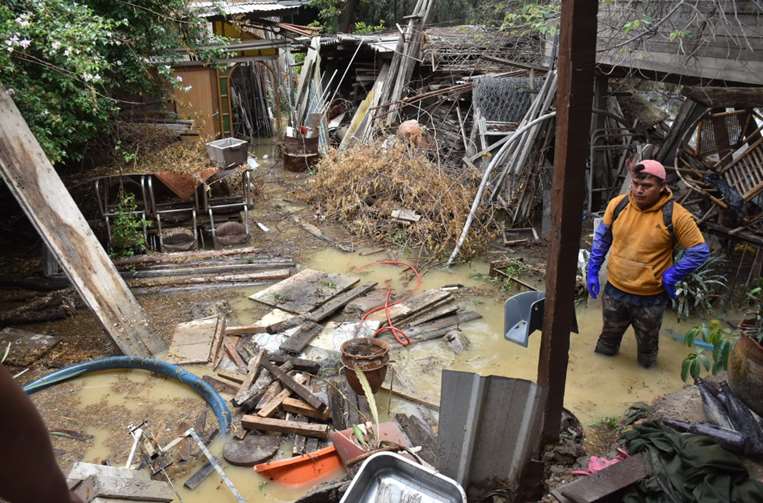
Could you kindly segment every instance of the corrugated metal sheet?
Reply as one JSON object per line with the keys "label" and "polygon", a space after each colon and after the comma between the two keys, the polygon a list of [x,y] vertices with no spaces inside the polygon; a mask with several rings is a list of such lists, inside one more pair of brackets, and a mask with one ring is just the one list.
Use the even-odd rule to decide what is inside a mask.
{"label": "corrugated metal sheet", "polygon": [[308,1],[298,0],[292,1],[276,1],[228,2],[195,2],[191,4],[191,8],[196,11],[199,16],[204,17],[211,17],[223,15],[237,15],[258,12],[271,12],[295,9],[308,4]]}
{"label": "corrugated metal sheet", "polygon": [[542,404],[543,389],[531,381],[497,376],[484,377],[474,373],[443,370],[438,437],[438,469],[464,486],[479,486],[499,481],[515,487],[525,465],[539,444],[540,434],[540,408]]}

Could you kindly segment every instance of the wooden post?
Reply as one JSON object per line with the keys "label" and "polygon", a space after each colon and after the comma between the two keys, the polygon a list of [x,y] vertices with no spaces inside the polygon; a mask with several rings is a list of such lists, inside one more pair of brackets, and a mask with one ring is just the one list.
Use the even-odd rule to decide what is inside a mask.
{"label": "wooden post", "polygon": [[538,383],[547,389],[543,412],[543,443],[549,443],[558,440],[567,371],[570,331],[572,320],[578,252],[581,233],[581,222],[585,191],[585,165],[590,137],[592,94],[596,41],[596,19],[598,2],[587,0],[564,0],[562,4],[560,29],[559,68],[554,170],[551,193],[552,203],[552,230],[549,257],[547,262],[545,311],[538,369]]}
{"label": "wooden post", "polygon": [[94,313],[112,339],[123,353],[130,356],[150,356],[166,349],[163,339],[150,332],[144,311],[120,276],[59,177],[9,95],[0,84],[0,171],[7,185],[85,302]]}

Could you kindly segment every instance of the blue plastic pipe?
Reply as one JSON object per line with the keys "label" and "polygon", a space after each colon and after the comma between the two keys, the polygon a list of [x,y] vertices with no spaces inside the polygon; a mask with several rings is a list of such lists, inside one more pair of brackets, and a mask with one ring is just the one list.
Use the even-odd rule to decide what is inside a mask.
{"label": "blue plastic pipe", "polygon": [[220,432],[225,435],[229,430],[231,419],[231,413],[225,401],[214,388],[194,374],[174,364],[155,359],[125,356],[114,356],[81,363],[58,370],[26,385],[23,390],[28,394],[32,394],[46,388],[80,376],[85,373],[103,370],[124,369],[139,369],[154,372],[174,379],[189,386],[200,395],[212,409],[219,424]]}

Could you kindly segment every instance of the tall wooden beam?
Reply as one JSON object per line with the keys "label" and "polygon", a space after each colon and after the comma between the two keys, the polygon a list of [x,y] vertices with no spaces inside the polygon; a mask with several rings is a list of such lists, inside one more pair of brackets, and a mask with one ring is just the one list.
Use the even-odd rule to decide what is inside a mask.
{"label": "tall wooden beam", "polygon": [[117,271],[51,164],[9,95],[0,84],[0,172],[7,185],[85,302],[90,307],[114,342],[124,354],[132,356],[150,356],[166,349],[163,340],[149,330],[145,313]]}
{"label": "tall wooden beam", "polygon": [[545,311],[538,369],[538,383],[547,389],[543,413],[543,442],[554,442],[559,436],[568,361],[569,341],[574,299],[578,249],[580,244],[582,212],[585,194],[585,168],[589,142],[596,39],[596,19],[598,2],[590,0],[563,0],[561,10],[557,103],[554,173],[551,192],[552,204],[552,226],[550,251],[547,265]]}

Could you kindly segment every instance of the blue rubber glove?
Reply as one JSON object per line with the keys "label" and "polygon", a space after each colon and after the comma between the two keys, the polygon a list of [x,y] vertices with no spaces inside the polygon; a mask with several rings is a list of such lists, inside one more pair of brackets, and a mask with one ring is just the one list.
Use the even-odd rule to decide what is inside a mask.
{"label": "blue rubber glove", "polygon": [[597,298],[600,292],[599,272],[610,247],[612,242],[612,235],[610,227],[601,222],[594,232],[594,238],[587,266],[586,277],[586,285],[590,298]]}
{"label": "blue rubber glove", "polygon": [[686,277],[704,264],[709,257],[710,253],[710,249],[706,243],[701,243],[685,250],[681,257],[674,265],[667,269],[663,275],[662,280],[663,287],[668,296],[674,300],[677,298],[676,289],[676,285]]}

